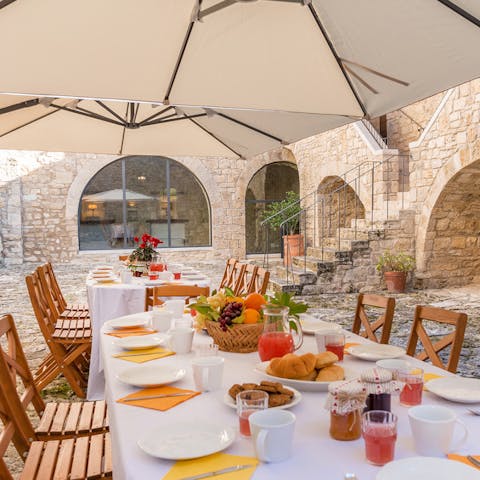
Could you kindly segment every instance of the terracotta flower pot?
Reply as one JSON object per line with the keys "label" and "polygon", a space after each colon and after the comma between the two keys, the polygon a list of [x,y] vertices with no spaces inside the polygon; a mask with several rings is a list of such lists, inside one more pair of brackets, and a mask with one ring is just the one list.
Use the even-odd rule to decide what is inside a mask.
{"label": "terracotta flower pot", "polygon": [[392,271],[394,272],[384,272],[384,278],[386,285],[388,291],[394,293],[404,293],[405,291],[407,272],[398,272]]}
{"label": "terracotta flower pot", "polygon": [[291,258],[296,256],[300,256],[304,254],[304,240],[302,234],[297,234],[293,235],[283,235],[284,257],[283,259],[285,267],[291,263]]}

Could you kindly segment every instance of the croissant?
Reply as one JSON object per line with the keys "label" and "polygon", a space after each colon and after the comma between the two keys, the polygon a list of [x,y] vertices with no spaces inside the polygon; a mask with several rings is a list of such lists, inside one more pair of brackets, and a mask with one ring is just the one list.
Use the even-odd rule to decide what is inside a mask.
{"label": "croissant", "polygon": [[299,356],[292,354],[288,354],[280,358],[273,358],[270,363],[267,369],[267,373],[283,378],[298,379],[310,375],[315,369],[316,358],[314,354],[310,353]]}

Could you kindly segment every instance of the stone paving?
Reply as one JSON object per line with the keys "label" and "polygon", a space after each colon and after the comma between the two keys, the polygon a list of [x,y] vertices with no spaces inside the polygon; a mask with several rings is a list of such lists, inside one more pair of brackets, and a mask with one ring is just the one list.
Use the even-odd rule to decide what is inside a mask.
{"label": "stone paving", "polygon": [[[463,376],[480,377],[480,284],[465,287],[436,290],[415,291],[395,296],[397,302],[390,343],[405,347],[410,329],[415,305],[426,304],[464,312],[470,316],[458,370]],[[24,277],[36,267],[33,263],[0,269],[0,313],[13,313],[31,368],[35,367],[47,353],[47,348],[35,320],[26,289]],[[328,294],[303,298],[311,306],[310,313],[330,321],[339,323],[347,327],[351,326],[356,299],[356,294]],[[54,268],[63,292],[68,302],[77,303],[86,303],[85,276],[96,262],[79,256],[75,261],[67,264],[55,264]],[[63,379],[58,379],[43,393],[46,400],[65,401],[77,400]],[[200,261],[191,265],[212,278],[212,285],[218,285],[224,268],[224,261]],[[18,471],[22,463],[12,448],[8,453],[7,460],[13,471]]]}

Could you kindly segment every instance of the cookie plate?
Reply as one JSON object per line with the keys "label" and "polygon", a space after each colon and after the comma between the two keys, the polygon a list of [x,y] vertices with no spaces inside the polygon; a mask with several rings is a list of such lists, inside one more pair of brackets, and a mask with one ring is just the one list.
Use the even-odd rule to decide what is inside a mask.
{"label": "cookie plate", "polygon": [[[271,407],[271,408],[282,409],[287,409],[292,407],[296,405],[300,402],[302,398],[302,394],[299,391],[292,387],[288,387],[289,389],[293,391],[294,395],[289,403],[279,406],[275,407]],[[236,409],[236,404],[234,400],[232,398],[227,392],[224,396],[223,400],[225,404],[231,408]]]}

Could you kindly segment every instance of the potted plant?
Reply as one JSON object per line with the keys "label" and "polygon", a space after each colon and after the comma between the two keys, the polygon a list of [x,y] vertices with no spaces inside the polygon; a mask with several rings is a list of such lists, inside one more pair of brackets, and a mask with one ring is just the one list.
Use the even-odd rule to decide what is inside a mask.
{"label": "potted plant", "polygon": [[400,252],[396,254],[386,250],[380,257],[376,266],[377,271],[383,272],[386,285],[389,292],[396,293],[402,293],[405,291],[406,279],[408,272],[413,270],[415,266],[415,259],[411,256],[403,252]]}
{"label": "potted plant", "polygon": [[300,217],[301,207],[299,195],[293,191],[288,191],[283,200],[270,203],[266,208],[263,215],[263,221],[274,229],[280,229],[282,234],[283,241],[284,265],[288,265],[291,261],[291,257],[303,255],[304,251],[304,244],[303,235],[301,235],[299,230],[300,224]]}
{"label": "potted plant", "polygon": [[138,244],[138,245],[128,257],[129,263],[129,267],[133,272],[134,276],[141,276],[144,274],[148,273],[148,267],[153,258],[153,255],[157,253],[155,249],[159,244],[163,243],[163,241],[146,233],[144,233],[141,238],[137,237],[134,237],[134,242]]}

